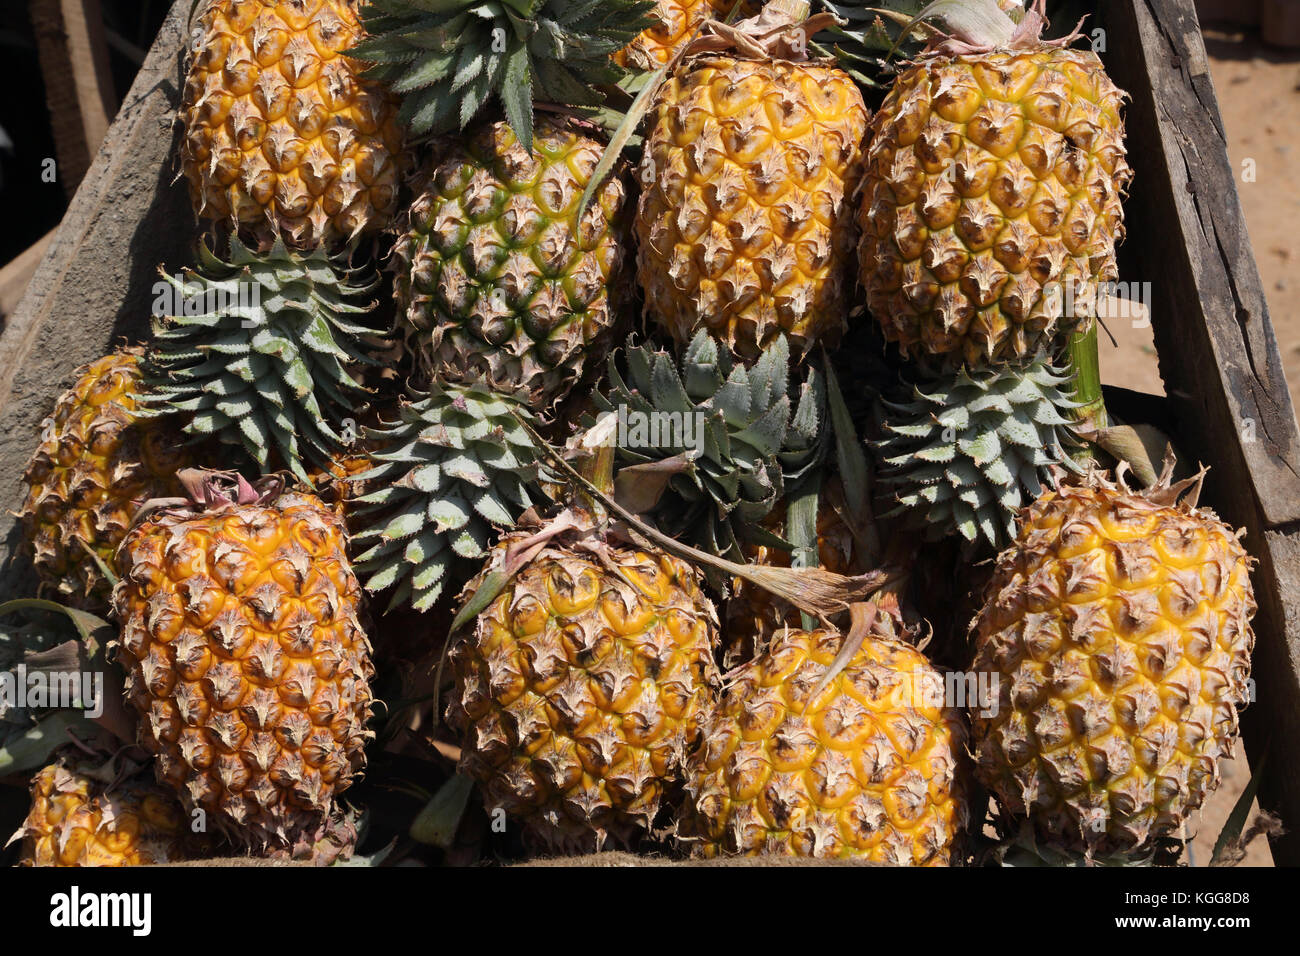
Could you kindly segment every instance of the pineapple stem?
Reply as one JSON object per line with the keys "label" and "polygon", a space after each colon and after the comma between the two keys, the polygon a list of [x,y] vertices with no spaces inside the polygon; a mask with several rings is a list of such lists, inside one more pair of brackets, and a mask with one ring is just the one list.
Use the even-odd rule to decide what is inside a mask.
{"label": "pineapple stem", "polygon": [[1098,347],[1098,323],[1093,321],[1086,332],[1077,331],[1069,338],[1068,353],[1075,391],[1074,400],[1082,404],[1074,410],[1075,421],[1085,429],[1098,430],[1106,428],[1109,424],[1101,386]]}

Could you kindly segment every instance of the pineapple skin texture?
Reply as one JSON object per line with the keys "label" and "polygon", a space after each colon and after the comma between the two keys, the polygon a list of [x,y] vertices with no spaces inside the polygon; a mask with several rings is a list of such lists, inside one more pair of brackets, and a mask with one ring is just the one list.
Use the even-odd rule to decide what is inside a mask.
{"label": "pineapple skin texture", "polygon": [[88,552],[92,551],[111,567],[115,551],[128,530],[136,501],[182,493],[174,473],[192,463],[179,435],[161,423],[136,421],[141,376],[138,351],[124,350],[103,357],[78,370],[76,383],[58,399],[52,418],[53,427],[37,449],[23,474],[28,493],[21,509],[25,540],[43,587],[54,591],[62,602],[86,610],[102,610],[108,603],[112,587]]}
{"label": "pineapple skin texture", "polygon": [[446,139],[423,189],[412,205],[394,250],[395,298],[408,343],[428,376],[468,383],[482,380],[505,392],[526,391],[534,408],[544,408],[565,395],[586,369],[597,368],[612,342],[612,329],[622,309],[626,245],[625,187],[615,175],[599,189],[581,223],[576,217],[582,193],[605,148],[587,127],[537,114],[531,155],[504,121],[482,125],[463,138]]}
{"label": "pineapple skin texture", "polygon": [[611,547],[607,554],[624,577],[617,577],[590,557],[548,549],[518,574],[449,653],[458,682],[447,720],[464,734],[462,769],[477,781],[489,810],[500,807],[521,823],[530,842],[570,853],[600,847],[608,837],[625,844],[652,823],[668,783],[677,780],[719,680],[712,653],[717,627],[715,614],[691,566],[667,555]]}
{"label": "pineapple skin texture", "polygon": [[684,347],[701,325],[742,360],[751,361],[781,332],[788,334],[794,352],[805,352],[816,342],[835,344],[843,330],[856,230],[850,201],[863,170],[863,142],[870,114],[850,76],[830,67],[777,60],[758,62],[717,55],[691,59],[663,84],[653,107],[637,218],[638,280],[645,295],[646,316]]}
{"label": "pineapple skin texture", "polygon": [[397,206],[404,162],[396,99],[378,85],[360,78],[361,65],[342,54],[363,37],[353,0],[208,0],[197,22],[201,32],[186,80],[181,115],[183,123],[182,169],[188,181],[196,214],[201,218],[226,222],[249,240],[268,248],[277,234],[295,248],[308,249],[383,230]]}
{"label": "pineapple skin texture", "polygon": [[215,826],[241,846],[277,852],[316,840],[325,830],[333,798],[345,791],[364,764],[373,672],[369,644],[358,620],[362,593],[345,555],[346,539],[342,518],[313,496],[287,492],[268,505],[243,505],[196,516],[167,511],[150,515],[130,533],[120,548],[114,606],[121,629],[117,658],[126,668],[125,695],[140,715],[140,744],[156,756],[156,777],[176,791],[189,811],[201,807]]}
{"label": "pineapple skin texture", "polygon": [[[644,70],[653,70],[663,65],[685,45],[706,18],[724,19],[732,7],[737,5],[736,0],[657,0],[653,13],[659,22],[645,30],[624,48],[613,55],[614,62],[623,67]],[[745,2],[736,17],[753,16],[761,7],[761,3]]]}
{"label": "pineapple skin texture", "polygon": [[704,744],[690,760],[686,787],[689,795],[683,826],[695,856],[772,855],[861,859],[889,865],[948,865],[966,822],[967,812],[960,772],[966,733],[959,711],[942,705],[944,679],[913,646],[868,636],[847,665],[814,700],[808,699],[842,647],[843,638],[835,632],[790,630],[777,633],[768,651],[728,676],[728,686],[712,719],[704,727]]}
{"label": "pineapple skin texture", "polygon": [[93,778],[53,764],[42,769],[32,780],[32,799],[29,815],[16,835],[24,839],[19,865],[30,867],[105,867],[165,864],[183,859],[187,820],[172,794],[153,784],[128,781],[109,791]]}
{"label": "pineapple skin texture", "polygon": [[985,606],[972,624],[976,647],[973,669],[999,677],[995,716],[973,712],[973,737],[979,775],[1006,813],[1031,819],[1039,838],[1056,848],[1102,855],[1141,847],[1154,838],[1173,833],[1219,783],[1218,759],[1231,753],[1238,708],[1246,702],[1253,635],[1248,622],[1255,609],[1247,556],[1234,533],[1207,510],[1158,503],[1110,484],[1049,490],[1022,513],[1017,541],[999,556]]}
{"label": "pineapple skin texture", "polygon": [[1089,325],[1096,313],[1097,284],[1116,280],[1115,246],[1123,237],[1122,197],[1132,176],[1126,161],[1120,111],[1125,94],[1112,84],[1093,52],[1059,49],[958,57],[925,57],[898,78],[874,119],[858,207],[860,277],[871,310],[889,338],[913,356],[931,355],[972,366],[1027,358],[1057,330]]}

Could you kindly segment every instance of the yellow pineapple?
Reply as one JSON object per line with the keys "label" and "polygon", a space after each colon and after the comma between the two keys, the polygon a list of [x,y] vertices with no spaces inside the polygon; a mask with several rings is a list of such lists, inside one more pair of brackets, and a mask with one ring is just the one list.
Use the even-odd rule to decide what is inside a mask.
{"label": "yellow pineapple", "polygon": [[42,769],[33,779],[30,813],[13,839],[24,839],[19,866],[62,867],[105,866],[131,866],[172,863],[184,858],[188,821],[173,794],[149,780],[128,779],[119,783],[105,782],[92,775],[56,763]]}
{"label": "yellow pineapple", "polygon": [[293,246],[306,250],[383,229],[395,209],[401,182],[402,138],[395,98],[376,83],[360,78],[360,66],[343,53],[364,37],[354,0],[205,0],[198,14],[195,53],[184,85],[182,165],[199,216],[224,222],[265,248],[278,236]]}
{"label": "yellow pineapple", "polygon": [[830,669],[847,638],[830,631],[780,630],[760,657],[731,673],[720,705],[704,727],[704,742],[689,761],[686,787],[689,795],[681,830],[696,856],[773,854],[831,858],[853,857],[891,865],[943,865],[951,863],[968,815],[960,773],[965,733],[959,710],[944,705],[944,679],[917,649],[894,638],[902,632],[897,617],[869,604],[874,619],[850,658],[836,673]]}
{"label": "yellow pineapple", "polygon": [[1249,622],[1255,608],[1249,576],[1250,560],[1234,532],[1207,509],[1195,507],[1202,474],[1172,485],[1170,460],[1158,484],[1142,492],[1128,488],[1122,468],[1113,483],[1102,474],[1048,491],[1021,513],[1016,541],[999,556],[984,607],[972,624],[977,649],[973,669],[997,678],[997,697],[972,715],[979,776],[995,796],[1012,830],[1027,816],[1042,843],[1063,850],[1097,856],[1147,849],[1156,838],[1173,835],[1219,782],[1218,760],[1231,752],[1239,707],[1246,703],[1253,636]]}
{"label": "yellow pineapple", "polygon": [[[803,58],[805,36],[823,22],[819,17],[799,23],[808,6],[798,0],[772,0],[758,17],[733,27],[707,23],[694,56],[691,51],[656,93],[642,171],[644,179],[636,222],[639,282],[645,294],[646,314],[683,348],[702,327],[745,361],[753,360],[778,334],[787,333],[793,350],[802,354],[816,342],[832,343],[840,336],[849,304],[849,274],[856,234],[850,200],[860,178],[868,112],[853,79],[838,68]],[[739,37],[766,50],[762,58],[724,50]]]}
{"label": "yellow pineapple", "polygon": [[[608,839],[627,844],[652,824],[668,786],[677,780],[719,679],[712,655],[718,625],[695,568],[665,553],[618,540],[598,515],[573,505],[547,524],[503,536],[480,576],[465,589],[471,600],[491,599],[470,625],[453,634],[450,656],[456,676],[456,692],[448,712],[449,723],[464,734],[462,769],[479,783],[486,805],[518,819],[530,841],[557,850],[598,849]],[[594,456],[597,487],[611,486],[612,447]]]}
{"label": "yellow pineapple", "polygon": [[910,354],[976,366],[1031,358],[1058,331],[1089,323],[1095,314],[1098,284],[1116,280],[1115,246],[1123,237],[1121,200],[1132,175],[1125,158],[1121,106],[1126,95],[1109,80],[1096,54],[1039,39],[1044,21],[1037,10],[1028,10],[1021,25],[994,8],[988,22],[1002,29],[982,37],[957,28],[900,75],[873,120],[858,208],[860,276],[871,311],[889,337]]}
{"label": "yellow pineapple", "polygon": [[406,217],[394,249],[395,297],[408,344],[429,377],[456,382],[483,382],[506,394],[520,391],[538,408],[548,408],[588,371],[598,368],[611,343],[611,331],[628,296],[623,291],[627,243],[624,186],[616,175],[602,185],[581,220],[577,215],[583,191],[605,148],[593,126],[544,114],[535,117],[531,151],[507,122],[486,123],[456,141],[444,140]]}
{"label": "yellow pineapple", "polygon": [[237,476],[191,470],[181,476],[196,503],[145,514],[120,546],[114,605],[121,627],[118,657],[126,667],[126,695],[141,716],[140,743],[155,756],[157,777],[178,792],[188,809],[202,808],[214,826],[239,844],[279,855],[308,851],[332,830],[331,805],[363,766],[373,671],[369,644],[359,622],[360,590],[345,553],[346,538],[341,518],[314,496],[281,491],[275,479],[264,479],[256,489]]}
{"label": "yellow pineapple", "polygon": [[179,494],[176,472],[190,464],[190,453],[166,421],[140,421],[137,416],[141,392],[140,349],[122,349],[77,370],[75,385],[59,397],[45,436],[23,474],[28,493],[20,511],[27,543],[43,587],[54,591],[63,602],[85,609],[103,608],[108,602],[110,587],[95,558],[111,567],[114,552],[128,529],[135,505],[148,498]]}
{"label": "yellow pineapple", "polygon": [[654,13],[657,23],[642,31],[633,41],[612,56],[620,66],[644,70],[652,70],[664,64],[686,44],[705,20],[710,18],[725,19],[733,8],[739,5],[743,16],[752,16],[762,4],[735,0],[656,0]]}

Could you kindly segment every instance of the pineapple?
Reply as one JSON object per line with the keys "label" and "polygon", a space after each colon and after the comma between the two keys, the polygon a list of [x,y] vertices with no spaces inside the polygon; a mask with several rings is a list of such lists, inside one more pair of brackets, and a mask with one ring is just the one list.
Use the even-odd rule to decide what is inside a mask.
{"label": "pineapple", "polygon": [[363,256],[356,257],[358,237],[385,229],[395,211],[405,160],[395,98],[375,82],[359,77],[360,65],[344,53],[364,36],[353,0],[205,0],[198,12],[195,51],[184,88],[182,162],[199,216],[225,225],[229,256],[200,243],[198,269],[180,278],[163,276],[186,305],[154,317],[155,344],[149,355],[149,406],[160,414],[172,408],[190,414],[187,431],[242,446],[264,473],[283,466],[305,482],[309,466],[322,466],[343,446],[336,425],[364,404],[366,390],[357,378],[390,344],[359,317],[372,307],[361,298],[378,284]]}
{"label": "pineapple", "polygon": [[[818,342],[835,344],[849,309],[849,273],[856,234],[850,200],[860,178],[868,111],[852,78],[834,67],[802,58],[807,36],[823,22],[821,16],[798,24],[808,5],[800,0],[771,0],[757,19],[729,28],[712,22],[656,93],[645,150],[643,189],[636,217],[638,281],[644,293],[646,315],[683,348],[702,327],[744,361],[752,361],[780,334],[788,335],[792,349],[801,355]],[[764,56],[738,52],[758,45]]]}
{"label": "pineapple", "polygon": [[889,338],[913,356],[972,366],[1026,360],[1051,343],[1053,334],[1092,322],[1099,284],[1116,280],[1115,246],[1123,237],[1122,199],[1132,175],[1125,158],[1121,106],[1126,95],[1108,79],[1096,54],[1041,40],[1041,3],[1019,24],[993,7],[974,30],[970,12],[897,79],[873,121],[858,206],[860,280],[866,291],[869,308]]}
{"label": "pineapple", "polygon": [[297,854],[332,832],[331,805],[363,766],[373,671],[369,644],[359,622],[360,590],[347,559],[342,519],[314,496],[281,492],[275,479],[265,479],[255,488],[236,475],[190,471],[181,476],[195,503],[143,514],[120,547],[114,607],[122,629],[117,654],[127,670],[126,695],[141,717],[140,743],[156,757],[156,777],[179,794],[188,810],[203,809],[211,822],[239,845],[278,854]]}
{"label": "pineapple", "polygon": [[[467,600],[482,609],[470,625],[454,633],[450,654],[457,685],[447,720],[464,735],[462,770],[478,782],[488,809],[502,809],[521,824],[529,841],[547,848],[567,851],[600,848],[608,839],[627,844],[652,824],[668,786],[677,779],[719,682],[713,656],[717,619],[693,566],[654,549],[619,540],[597,515],[573,506],[545,527],[532,527],[503,537],[480,576],[467,587]],[[604,448],[594,457],[597,487],[608,487],[613,449]]]}
{"label": "pineapple", "polygon": [[82,609],[105,608],[111,588],[96,558],[111,566],[114,552],[128,529],[135,504],[149,498],[179,494],[175,473],[190,464],[190,454],[168,421],[140,421],[141,388],[140,349],[122,349],[77,370],[75,384],[58,399],[48,431],[22,476],[29,491],[20,512],[26,545],[31,550],[42,588],[55,592],[60,600]]}
{"label": "pineapple", "polygon": [[758,12],[761,4],[736,0],[656,0],[654,14],[657,22],[643,31],[628,45],[614,54],[613,58],[618,65],[644,70],[652,70],[667,63],[696,33],[701,25],[711,17],[726,19],[733,8],[739,8],[739,15],[751,16]]}
{"label": "pineapple", "polygon": [[1247,702],[1254,609],[1249,560],[1235,533],[1196,501],[1203,472],[1185,481],[1171,484],[1172,460],[1168,460],[1158,483],[1142,492],[1129,489],[1122,464],[1114,481],[1095,471],[1085,481],[1048,490],[1021,513],[1016,541],[999,556],[984,606],[970,626],[977,646],[973,669],[998,678],[997,698],[972,715],[979,777],[994,794],[1010,832],[1027,816],[1039,840],[1047,846],[1097,859],[1149,850],[1155,840],[1173,835],[1219,782],[1218,760],[1231,752],[1239,707]]}
{"label": "pineapple", "polygon": [[430,378],[467,383],[482,381],[506,393],[523,390],[533,408],[544,409],[566,394],[587,368],[597,367],[611,344],[613,327],[625,299],[623,273],[626,246],[623,186],[616,177],[605,182],[581,219],[577,215],[581,196],[605,148],[593,128],[575,121],[538,114],[530,152],[507,122],[486,123],[457,140],[445,141],[406,219],[394,251],[395,295],[408,346]]}
{"label": "pineapple", "polygon": [[198,216],[225,223],[256,247],[267,248],[276,238],[305,251],[383,230],[396,209],[402,174],[403,140],[395,99],[377,84],[359,77],[359,66],[345,52],[364,36],[353,0],[205,0],[197,19],[195,52],[186,78],[181,116],[184,128],[181,162]]}
{"label": "pineapple", "polygon": [[853,857],[891,865],[945,865],[954,861],[967,814],[960,774],[965,732],[959,711],[943,704],[944,680],[919,651],[898,639],[897,617],[871,605],[872,627],[841,668],[834,665],[847,639],[831,631],[780,630],[759,658],[731,673],[720,704],[703,729],[704,743],[690,758],[686,786],[689,796],[681,831],[696,856],[769,854],[826,858]]}
{"label": "pineapple", "polygon": [[96,776],[56,763],[43,768],[32,780],[31,811],[13,839],[24,839],[19,866],[64,867],[132,866],[174,863],[186,857],[187,820],[174,795],[147,778],[105,783]]}

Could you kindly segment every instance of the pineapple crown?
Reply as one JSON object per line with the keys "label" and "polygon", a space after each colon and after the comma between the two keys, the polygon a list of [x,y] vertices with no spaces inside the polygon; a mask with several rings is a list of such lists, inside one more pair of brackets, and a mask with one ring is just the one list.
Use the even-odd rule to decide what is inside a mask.
{"label": "pineapple crown", "polygon": [[907,46],[909,52],[952,56],[985,53],[997,50],[1026,50],[1068,45],[1080,36],[1078,26],[1066,37],[1047,41],[1041,36],[1049,24],[1045,17],[1043,0],[1034,0],[1028,9],[1020,0],[892,0],[884,3],[866,0],[822,0],[822,4],[839,18],[840,25],[833,26],[817,37],[814,47],[819,53],[833,53],[839,65],[865,86],[878,86],[881,69],[889,71],[887,60],[901,47]]}
{"label": "pineapple crown", "polygon": [[821,0],[821,5],[836,16],[835,22],[810,39],[810,48],[819,55],[835,60],[837,66],[849,74],[862,87],[869,88],[882,86],[880,75],[885,64],[883,57],[908,37],[905,26],[924,6],[923,0],[894,0],[883,5],[877,0]]}
{"label": "pineapple crown", "polygon": [[264,476],[256,482],[250,482],[238,471],[222,471],[194,468],[180,470],[177,476],[195,508],[204,512],[219,511],[246,505],[264,504],[275,499],[283,491],[284,485],[279,475]]}
{"label": "pineapple crown", "polygon": [[829,450],[829,429],[824,427],[827,403],[825,379],[815,365],[792,391],[790,352],[785,336],[778,337],[749,368],[738,363],[703,330],[699,331],[678,362],[671,354],[631,345],[626,349],[627,378],[621,376],[612,355],[609,362],[609,388],[594,397],[598,409],[624,423],[617,452],[622,465],[617,478],[618,497],[633,503],[633,510],[652,511],[670,533],[694,540],[711,553],[743,560],[742,542],[755,541],[787,547],[785,543],[757,526],[794,488],[817,473]]}
{"label": "pineapple crown", "polygon": [[624,72],[609,58],[649,25],[650,0],[370,0],[359,13],[370,36],[348,51],[352,57],[373,64],[366,74],[382,81],[403,98],[398,118],[417,135],[445,133],[465,129],[493,97],[499,100],[509,123],[525,146],[532,150],[533,102],[546,101],[573,106],[595,106],[602,103],[598,85],[615,83]]}
{"label": "pineapple crown", "polygon": [[199,269],[175,278],[159,271],[184,306],[154,318],[154,343],[144,362],[146,392],[140,417],[158,417],[180,411],[190,415],[184,431],[198,438],[214,437],[243,448],[264,472],[272,468],[271,456],[277,453],[296,477],[308,482],[305,462],[324,463],[345,444],[335,425],[354,415],[369,393],[353,378],[353,368],[380,364],[372,355],[387,343],[382,332],[358,319],[374,309],[374,303],[356,304],[377,287],[377,277],[352,282],[357,273],[319,247],[310,253],[294,253],[278,238],[267,254],[257,254],[232,236],[228,262],[200,243]]}
{"label": "pineapple crown", "polygon": [[809,3],[805,0],[769,0],[754,17],[731,24],[714,19],[705,21],[698,34],[685,47],[684,56],[726,52],[733,52],[750,59],[806,60],[808,56],[809,38],[817,32],[840,22],[834,13],[824,12],[809,16]]}
{"label": "pineapple crown", "polygon": [[937,534],[957,533],[972,545],[982,539],[996,549],[1015,535],[1014,517],[1018,510],[1041,492],[1048,468],[1059,465],[1078,473],[1081,469],[1068,452],[1081,445],[1072,429],[1072,410],[1080,406],[1065,391],[1071,378],[1039,355],[1023,366],[997,367],[973,371],[963,368],[913,389],[913,400],[899,403],[884,401],[886,438],[873,444],[884,465],[878,477],[881,484],[893,487],[897,505],[887,516],[912,512]]}
{"label": "pineapple crown", "polygon": [[356,521],[362,529],[354,537],[356,569],[371,593],[394,588],[389,608],[408,602],[414,610],[427,611],[439,597],[457,559],[482,559],[499,529],[511,527],[531,503],[527,485],[535,476],[534,443],[520,420],[529,421],[527,407],[482,385],[436,388],[399,408],[397,422],[363,430],[363,437],[372,444],[373,468],[355,477],[357,481],[375,484],[379,489],[354,499]]}
{"label": "pineapple crown", "polygon": [[271,506],[286,490],[285,477],[281,474],[267,474],[251,482],[237,471],[227,471],[205,468],[184,468],[177,472],[176,477],[186,496],[152,498],[139,503],[134,512],[131,529],[135,529],[152,517],[164,515],[185,519],[198,515],[217,513],[246,506]]}
{"label": "pineapple crown", "polygon": [[[1194,472],[1175,481],[1178,466],[1172,446],[1167,444],[1160,472],[1152,482],[1141,488],[1134,488],[1129,480],[1133,470],[1129,461],[1120,458],[1112,474],[1090,462],[1084,474],[1071,475],[1058,466],[1053,466],[1048,470],[1053,490],[1057,496],[1082,500],[1094,498],[1100,493],[1103,497],[1122,498],[1127,509],[1137,510],[1167,508],[1217,524],[1223,524],[1213,510],[1198,503],[1208,466],[1202,465]],[[1240,538],[1246,531],[1240,528],[1233,536]]]}

